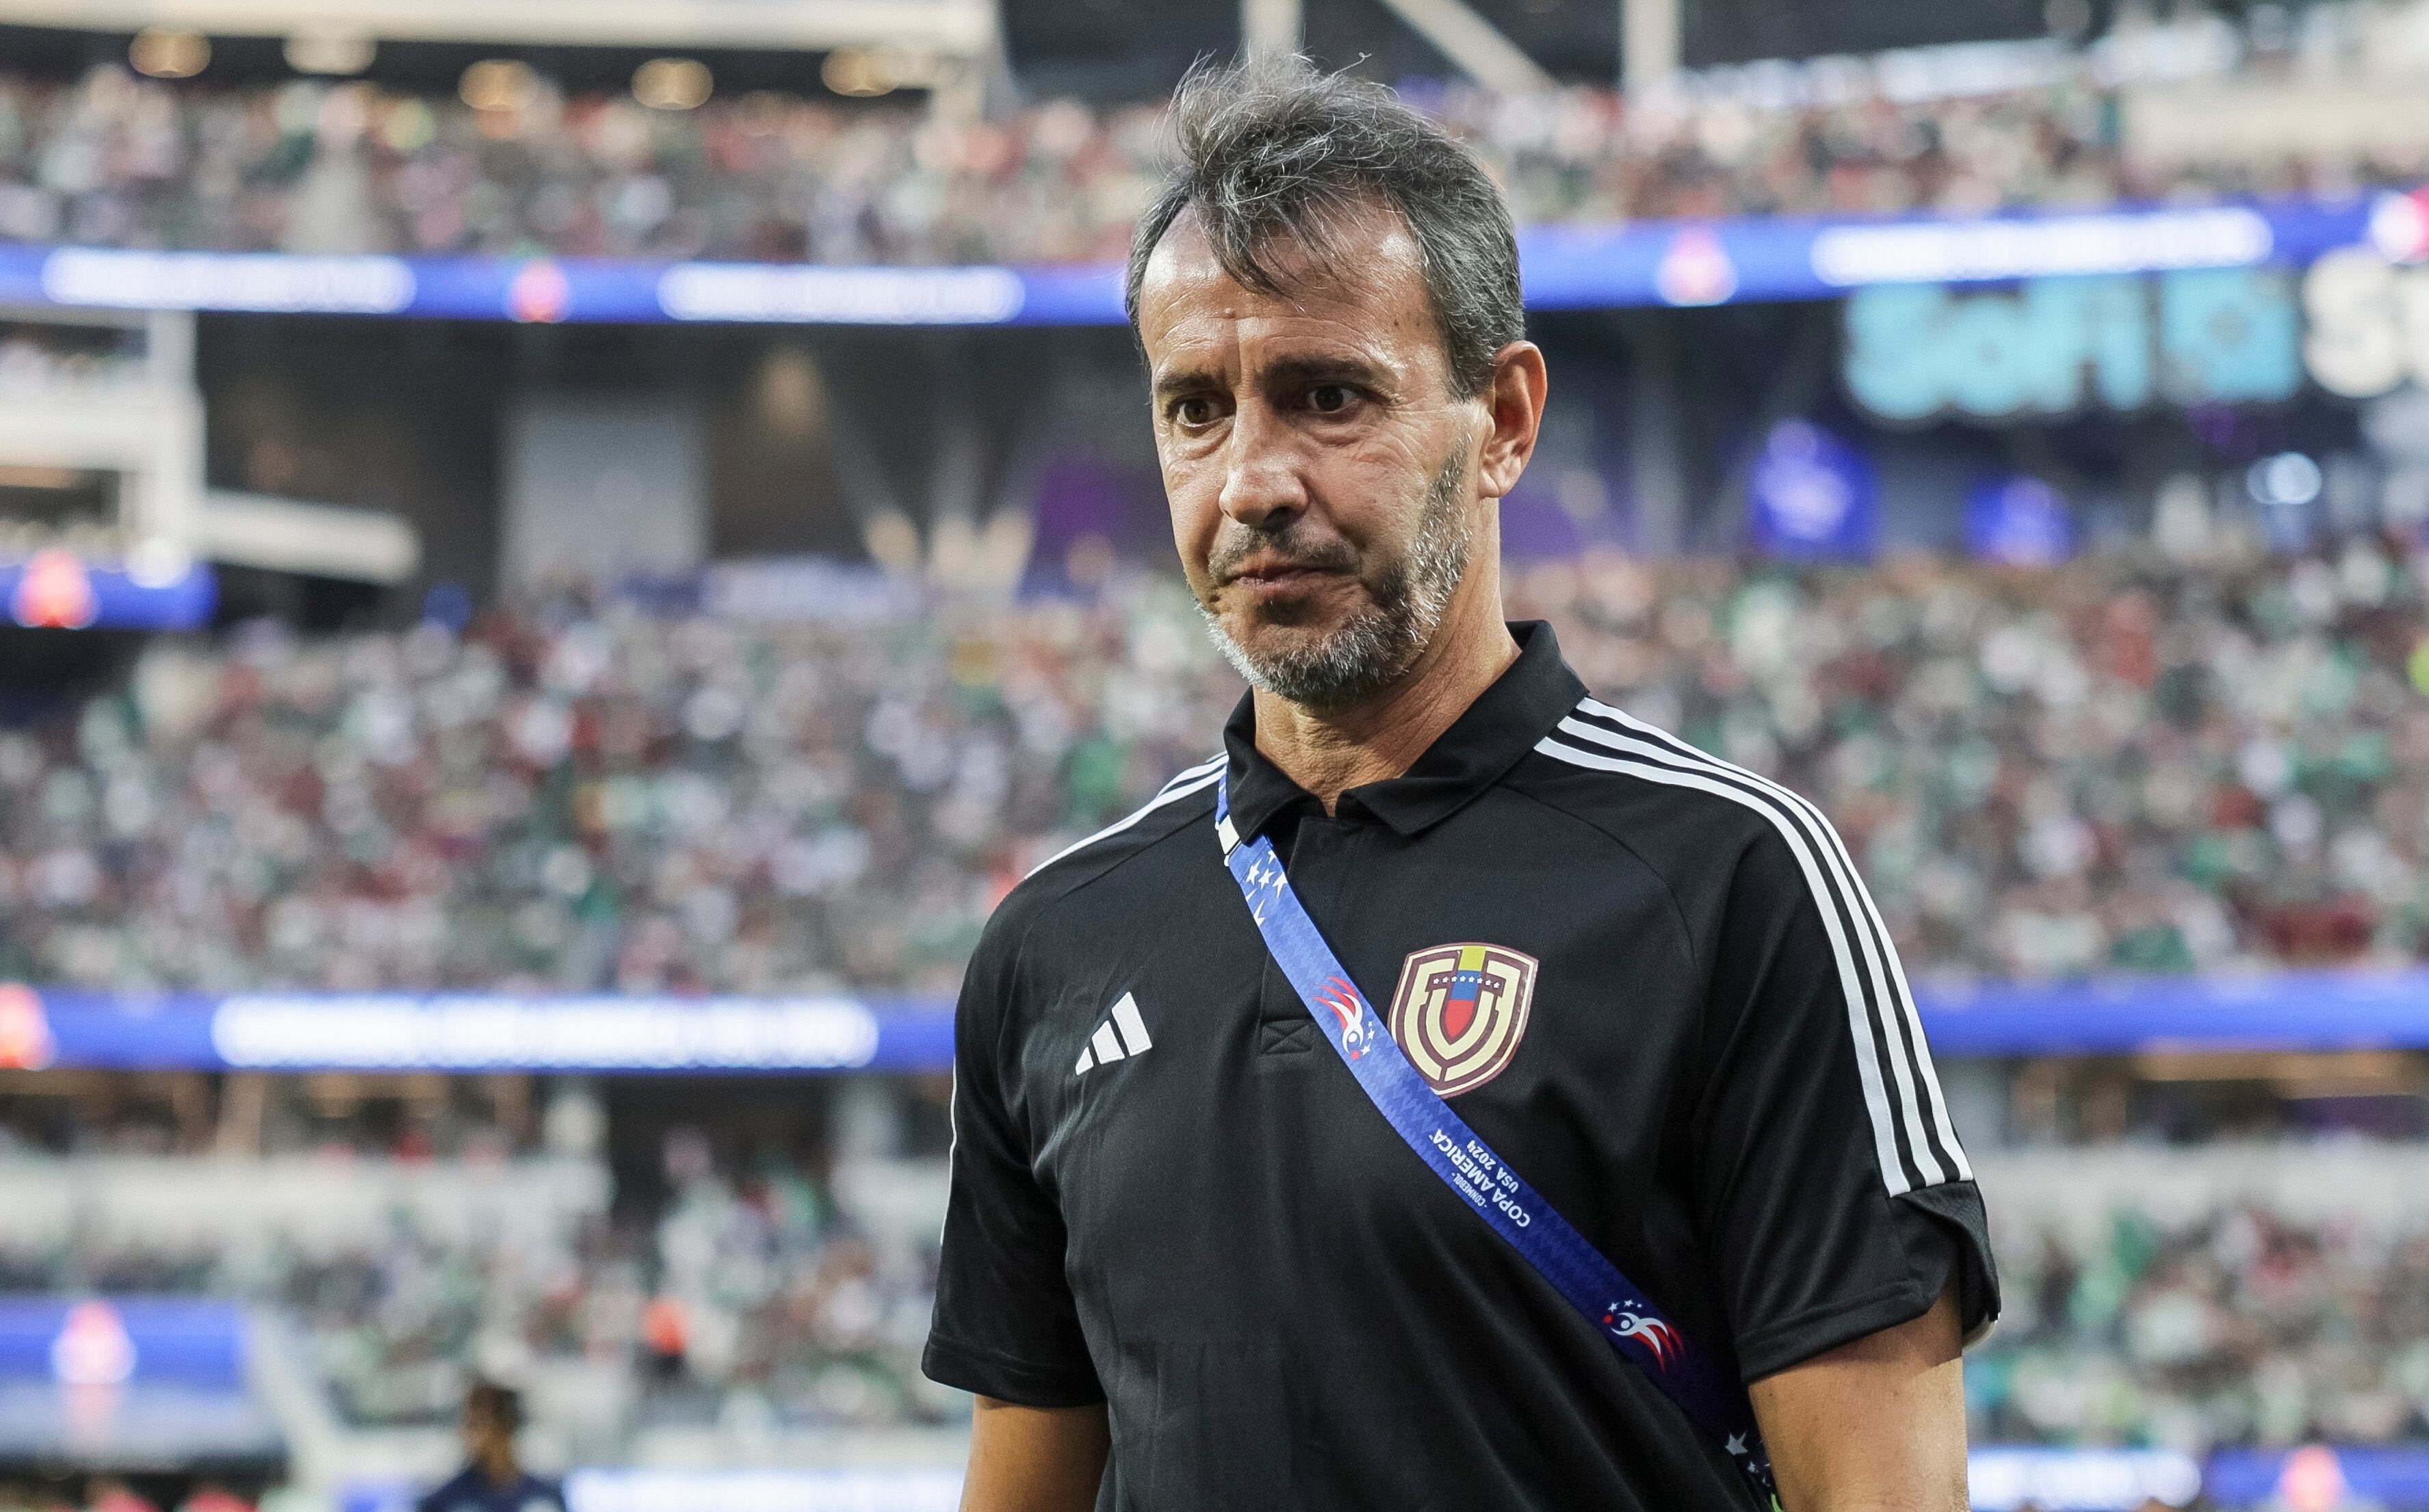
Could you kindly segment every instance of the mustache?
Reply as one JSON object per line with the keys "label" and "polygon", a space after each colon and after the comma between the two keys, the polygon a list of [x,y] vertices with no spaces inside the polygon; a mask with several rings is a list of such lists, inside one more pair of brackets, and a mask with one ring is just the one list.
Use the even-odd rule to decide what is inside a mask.
{"label": "mustache", "polygon": [[1318,537],[1304,528],[1304,519],[1294,519],[1281,530],[1271,531],[1243,526],[1219,535],[1208,558],[1209,579],[1219,585],[1236,577],[1250,556],[1265,551],[1281,559],[1284,566],[1306,570],[1349,572],[1358,567],[1357,552],[1346,542],[1336,537]]}

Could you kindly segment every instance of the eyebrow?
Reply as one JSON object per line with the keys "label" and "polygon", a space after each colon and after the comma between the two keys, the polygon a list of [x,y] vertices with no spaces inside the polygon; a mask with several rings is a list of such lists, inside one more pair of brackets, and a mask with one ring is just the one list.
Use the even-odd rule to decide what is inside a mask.
{"label": "eyebrow", "polygon": [[1211,370],[1203,368],[1172,369],[1157,376],[1152,385],[1153,396],[1160,402],[1183,394],[1201,391],[1216,386],[1216,377]]}
{"label": "eyebrow", "polygon": [[1363,358],[1339,356],[1289,358],[1279,361],[1264,370],[1264,381],[1270,387],[1303,387],[1330,383],[1348,383],[1380,386],[1387,371],[1381,365]]}
{"label": "eyebrow", "polygon": [[[1331,383],[1350,383],[1381,387],[1388,370],[1380,364],[1358,357],[1297,357],[1280,360],[1264,370],[1260,379],[1266,387],[1304,387]],[[1202,368],[1176,369],[1159,375],[1151,386],[1154,396],[1161,401],[1218,386],[1220,382],[1214,370]]]}

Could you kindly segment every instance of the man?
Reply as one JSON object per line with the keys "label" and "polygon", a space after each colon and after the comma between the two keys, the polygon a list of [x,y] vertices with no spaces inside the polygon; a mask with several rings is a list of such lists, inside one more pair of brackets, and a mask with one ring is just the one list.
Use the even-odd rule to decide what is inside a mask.
{"label": "man", "polygon": [[460,1421],[468,1453],[468,1465],[456,1475],[417,1503],[417,1512],[564,1512],[564,1504],[557,1488],[527,1473],[520,1463],[516,1438],[523,1421],[519,1394],[505,1386],[478,1380],[468,1390]]}
{"label": "man", "polygon": [[1667,1317],[1767,1440],[1788,1512],[1947,1511],[1966,1504],[1959,1341],[1997,1309],[1982,1212],[1888,939],[1834,834],[1803,801],[1589,699],[1545,627],[1501,620],[1496,509],[1530,456],[1547,391],[1544,357],[1525,339],[1508,211],[1473,156],[1384,91],[1291,61],[1196,75],[1175,100],[1181,164],[1136,232],[1128,282],[1178,549],[1214,637],[1251,684],[1216,757],[1181,774],[1140,812],[1050,861],[1005,899],[974,958],[958,1012],[953,1177],[927,1372],[979,1394],[964,1506],[975,1512],[1660,1509],[1760,1506],[1765,1498],[1737,1460],[1751,1436],[1710,1434],[1615,1340],[1406,1142],[1276,962],[1226,856],[1270,840],[1322,937],[1430,1090]]}

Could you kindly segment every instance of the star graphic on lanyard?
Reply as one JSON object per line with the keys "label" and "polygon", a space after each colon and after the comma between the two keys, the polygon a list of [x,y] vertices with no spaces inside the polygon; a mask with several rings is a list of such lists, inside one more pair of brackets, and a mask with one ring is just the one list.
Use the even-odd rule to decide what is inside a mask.
{"label": "star graphic on lanyard", "polygon": [[1725,1444],[1726,1451],[1733,1456],[1743,1457],[1746,1453],[1743,1435],[1730,1435]]}

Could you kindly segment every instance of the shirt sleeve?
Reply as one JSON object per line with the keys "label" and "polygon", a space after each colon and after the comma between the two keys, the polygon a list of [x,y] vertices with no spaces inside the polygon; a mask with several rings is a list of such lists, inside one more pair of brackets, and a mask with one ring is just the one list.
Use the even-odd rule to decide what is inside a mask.
{"label": "shirt sleeve", "polygon": [[967,975],[956,1011],[950,1185],[933,1323],[921,1368],[933,1380],[1002,1401],[1037,1407],[1082,1405],[1104,1399],[1082,1335],[1064,1267],[1066,1237],[1060,1210],[1033,1175],[1028,1139],[1008,1102],[1001,1026],[1008,1009],[1009,973],[997,968],[1000,939],[984,942]]}
{"label": "shirt sleeve", "polygon": [[1953,1282],[1969,1341],[1998,1313],[1998,1289],[1982,1202],[1951,1123],[1894,950],[1839,840],[1810,808],[1798,804],[1788,830],[1761,834],[1740,855],[1719,922],[1704,1032],[1707,1077],[1695,1108],[1694,1196],[1742,1372],[1749,1382],[1923,1314]]}

